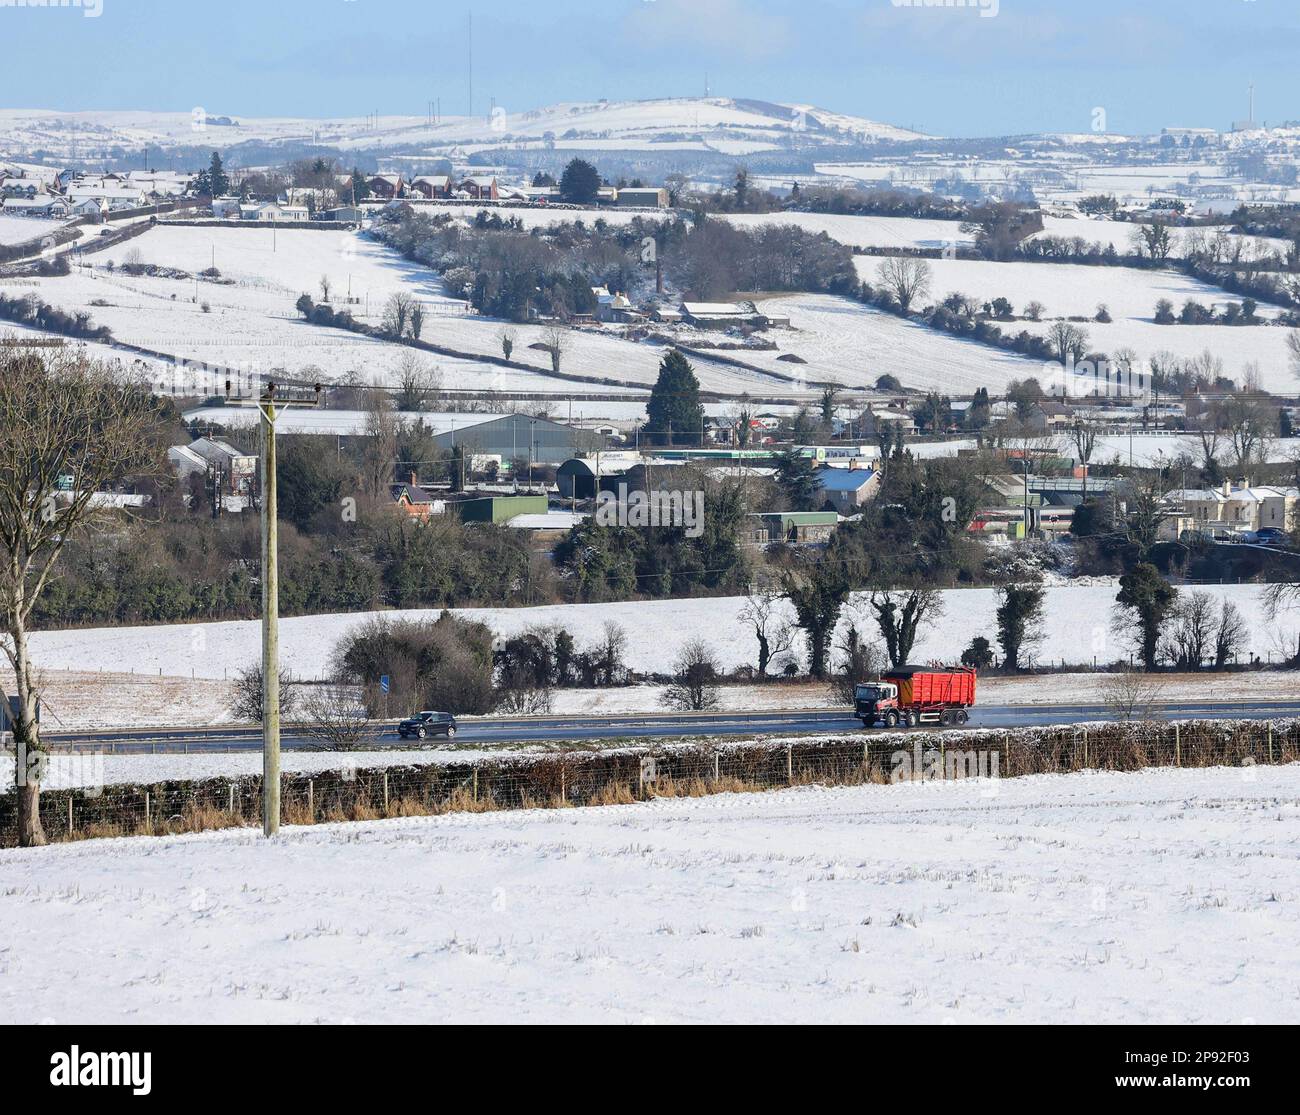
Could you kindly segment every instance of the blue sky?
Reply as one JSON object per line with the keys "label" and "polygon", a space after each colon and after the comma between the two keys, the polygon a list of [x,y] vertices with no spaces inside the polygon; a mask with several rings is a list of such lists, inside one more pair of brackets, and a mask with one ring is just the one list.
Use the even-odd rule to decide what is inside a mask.
{"label": "blue sky", "polygon": [[[894,0],[497,0],[474,8],[474,111],[486,114],[492,97],[511,113],[561,100],[645,98],[703,93],[706,76],[715,95],[804,102],[938,134],[983,135],[1052,130],[1089,131],[1094,107],[1104,107],[1111,131],[1150,132],[1169,125],[1222,127],[1246,115],[1247,83],[1255,82],[1259,118],[1273,123],[1300,118],[1300,4],[1290,0],[969,0],[971,9],[895,6]],[[466,111],[468,88],[467,3],[432,0],[183,0],[81,0],[103,8],[95,19],[80,10],[8,7],[0,0],[0,107],[188,110],[199,103],[212,114],[326,116],[424,112],[428,100],[440,97],[444,114]],[[997,16],[982,14],[978,5],[997,5]]]}

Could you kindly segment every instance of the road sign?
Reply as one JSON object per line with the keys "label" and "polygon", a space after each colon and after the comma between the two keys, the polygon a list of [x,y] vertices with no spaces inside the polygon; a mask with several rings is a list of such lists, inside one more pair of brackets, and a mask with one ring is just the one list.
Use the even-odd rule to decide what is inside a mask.
{"label": "road sign", "polygon": [[380,677],[380,689],[383,694],[388,694],[390,691],[390,678],[387,674]]}

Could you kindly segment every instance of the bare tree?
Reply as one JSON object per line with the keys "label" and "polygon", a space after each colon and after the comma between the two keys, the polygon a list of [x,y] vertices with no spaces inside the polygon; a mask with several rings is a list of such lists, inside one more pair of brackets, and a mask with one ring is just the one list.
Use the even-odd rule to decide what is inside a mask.
{"label": "bare tree", "polygon": [[1155,718],[1157,705],[1163,686],[1159,678],[1138,670],[1123,670],[1107,677],[1102,684],[1103,701],[1110,714],[1120,721],[1150,721]]}
{"label": "bare tree", "polygon": [[403,412],[418,412],[427,410],[437,397],[441,387],[441,376],[437,368],[430,365],[414,351],[406,350],[399,359],[397,370],[398,390],[396,398],[396,409]]}
{"label": "bare tree", "polygon": [[602,628],[602,640],[597,650],[604,686],[611,687],[616,685],[626,672],[624,659],[628,644],[628,636],[626,630],[615,621],[607,621]]}
{"label": "bare tree", "polygon": [[1171,609],[1172,628],[1168,631],[1166,654],[1179,669],[1199,670],[1210,653],[1215,634],[1216,614],[1215,599],[1210,593],[1199,591],[1181,593]]}
{"label": "bare tree", "polygon": [[1082,498],[1086,502],[1087,494],[1088,466],[1094,454],[1099,434],[1096,427],[1082,418],[1076,418],[1066,437],[1066,446],[1074,452],[1076,458],[1083,467],[1083,477]]}
{"label": "bare tree", "polygon": [[665,700],[673,707],[686,711],[700,711],[716,707],[719,702],[718,683],[719,668],[714,653],[707,643],[702,640],[692,640],[684,646],[675,663],[673,677],[665,693]]}
{"label": "bare tree", "polygon": [[1071,323],[1062,321],[1053,324],[1048,333],[1048,340],[1056,355],[1056,359],[1064,365],[1071,357],[1076,363],[1086,356],[1089,337],[1088,332]]}
{"label": "bare tree", "polygon": [[910,257],[888,257],[880,263],[877,273],[878,281],[895,299],[904,314],[908,313],[914,302],[925,297],[930,289],[932,270],[926,260]]}
{"label": "bare tree", "polygon": [[833,676],[832,683],[833,692],[842,703],[852,705],[855,699],[856,686],[879,676],[887,665],[886,655],[880,643],[863,636],[855,624],[848,626],[836,647],[839,665]]}
{"label": "bare tree", "polygon": [[384,331],[395,337],[400,338],[406,335],[411,314],[414,304],[414,299],[408,294],[401,291],[392,293],[386,303],[382,323]]}
{"label": "bare tree", "polygon": [[386,498],[394,480],[400,433],[400,427],[391,396],[383,389],[373,388],[364,393],[365,430],[362,454],[367,492],[375,500]]}
{"label": "bare tree", "polygon": [[1294,329],[1288,332],[1286,342],[1289,365],[1293,374],[1300,378],[1300,329]]}
{"label": "bare tree", "polygon": [[932,588],[919,588],[903,592],[889,590],[872,592],[869,604],[884,639],[890,665],[896,667],[907,663],[920,628],[926,621],[940,618],[944,612],[943,594]]}
{"label": "bare tree", "polygon": [[0,349],[0,647],[15,674],[17,707],[12,730],[20,761],[26,758],[26,768],[17,769],[18,842],[25,847],[46,843],[39,815],[40,769],[45,755],[36,714],[40,691],[29,643],[29,625],[33,610],[49,584],[66,544],[91,527],[101,515],[117,514],[104,508],[100,493],[116,481],[162,471],[163,423],[144,386],[116,381],[112,370],[72,349],[38,349],[15,346]]}
{"label": "bare tree", "polygon": [[1164,482],[1159,472],[1134,472],[1125,475],[1125,523],[1128,541],[1138,549],[1140,560],[1145,560],[1147,555],[1160,539],[1159,535],[1162,525],[1174,515],[1174,509],[1166,498],[1166,492]]}
{"label": "bare tree", "polygon": [[757,673],[760,678],[766,677],[769,667],[793,651],[797,631],[787,617],[784,594],[774,586],[765,586],[757,588],[748,595],[738,618],[753,629],[758,645]]}
{"label": "bare tree", "polygon": [[361,695],[359,687],[337,682],[329,682],[309,688],[302,705],[306,732],[319,750],[343,751],[356,750],[371,744],[378,735]]}
{"label": "bare tree", "polygon": [[1234,658],[1249,645],[1250,629],[1236,604],[1229,600],[1222,600],[1218,623],[1214,633],[1213,662],[1215,669],[1222,669],[1227,665],[1229,658]]}
{"label": "bare tree", "polygon": [[1240,469],[1246,469],[1267,462],[1275,419],[1274,412],[1262,399],[1233,395],[1224,400],[1221,409],[1222,420],[1227,429],[1235,464]]}
{"label": "bare tree", "polygon": [[[235,673],[231,713],[239,720],[254,723],[261,723],[263,716],[263,700],[262,667],[259,662]],[[288,671],[280,670],[279,675],[280,715],[286,719],[292,716],[298,705],[298,695]]]}
{"label": "bare tree", "polygon": [[570,345],[568,332],[562,326],[553,326],[545,330],[543,342],[550,356],[553,373],[558,374],[561,370],[562,358],[569,349]]}
{"label": "bare tree", "polygon": [[319,281],[322,302],[327,303],[330,301],[330,295],[332,286],[330,278],[326,275],[322,275]]}

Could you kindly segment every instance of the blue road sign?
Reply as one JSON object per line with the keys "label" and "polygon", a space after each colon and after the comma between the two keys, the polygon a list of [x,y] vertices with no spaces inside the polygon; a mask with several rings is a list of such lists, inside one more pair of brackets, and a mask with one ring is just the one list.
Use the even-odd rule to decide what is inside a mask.
{"label": "blue road sign", "polygon": [[387,674],[380,677],[380,688],[382,693],[387,694],[390,692],[390,678]]}

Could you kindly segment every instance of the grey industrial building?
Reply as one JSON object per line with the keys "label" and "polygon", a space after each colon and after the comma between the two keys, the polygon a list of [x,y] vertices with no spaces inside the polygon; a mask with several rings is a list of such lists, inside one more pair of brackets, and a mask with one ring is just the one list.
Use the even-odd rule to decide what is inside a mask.
{"label": "grey industrial building", "polygon": [[500,456],[504,460],[531,460],[535,463],[549,465],[586,455],[604,447],[607,439],[602,434],[523,414],[510,414],[488,418],[438,433],[433,439],[439,447],[449,449],[460,445],[467,454]]}

